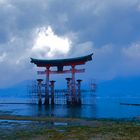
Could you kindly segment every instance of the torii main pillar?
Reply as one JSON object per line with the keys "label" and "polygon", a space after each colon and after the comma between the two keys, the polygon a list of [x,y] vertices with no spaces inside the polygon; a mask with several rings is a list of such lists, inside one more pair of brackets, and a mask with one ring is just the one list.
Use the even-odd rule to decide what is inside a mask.
{"label": "torii main pillar", "polygon": [[72,105],[76,104],[76,91],[75,78],[75,65],[70,66],[72,67]]}
{"label": "torii main pillar", "polygon": [[50,77],[49,79],[50,71],[49,73],[50,69],[49,71],[50,67],[48,65],[46,68],[46,81],[45,94],[45,98],[44,105],[49,105],[49,81]]}

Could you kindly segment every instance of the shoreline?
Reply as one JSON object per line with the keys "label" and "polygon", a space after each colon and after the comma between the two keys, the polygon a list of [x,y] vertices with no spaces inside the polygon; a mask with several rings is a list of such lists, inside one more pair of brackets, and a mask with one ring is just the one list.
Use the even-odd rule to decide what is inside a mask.
{"label": "shoreline", "polygon": [[53,140],[67,140],[67,139],[71,140],[75,139],[80,140],[89,140],[93,139],[108,140],[113,140],[111,139],[118,140],[122,139],[133,140],[131,139],[139,140],[140,136],[140,119],[136,120],[135,119],[131,120],[106,119],[88,119],[72,118],[68,118],[46,117],[30,117],[14,116],[10,116],[6,115],[8,116],[0,116],[0,139],[7,140],[14,140],[18,139],[22,140],[46,140],[44,139]]}
{"label": "shoreline", "polygon": [[21,120],[25,121],[23,120],[28,121],[56,121],[54,120],[59,121],[65,121],[69,122],[73,121],[77,121],[81,120],[86,121],[112,121],[116,122],[114,121],[127,122],[140,121],[140,116],[138,116],[130,118],[86,118],[70,117],[55,117],[49,116],[51,117],[47,116],[24,116],[12,115],[6,114],[8,115],[0,115],[0,120]]}

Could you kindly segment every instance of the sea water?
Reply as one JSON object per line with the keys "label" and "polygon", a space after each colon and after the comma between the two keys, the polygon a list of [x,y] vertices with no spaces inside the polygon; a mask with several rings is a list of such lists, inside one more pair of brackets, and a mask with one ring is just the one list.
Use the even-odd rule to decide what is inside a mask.
{"label": "sea water", "polygon": [[[27,104],[24,99],[19,99],[13,98],[11,101],[13,102],[10,104],[6,103],[7,100],[5,98],[4,102],[0,102],[3,104],[0,104],[0,115],[6,115],[25,116],[34,116],[59,117],[63,117],[82,118],[92,118],[96,119],[101,118],[109,118],[118,119],[127,118],[131,118],[135,117],[140,116],[140,106],[122,105],[121,104],[121,103],[140,104],[140,98],[138,97],[120,97],[122,98],[116,97],[97,97],[93,99],[93,102],[91,98],[92,105],[91,103],[89,104],[85,102],[85,104],[84,104],[79,107],[74,107],[76,106],[71,107],[66,105],[56,105],[52,107],[51,106],[45,107],[43,104],[42,107],[40,107],[36,104]],[[17,104],[13,103],[16,101]]]}

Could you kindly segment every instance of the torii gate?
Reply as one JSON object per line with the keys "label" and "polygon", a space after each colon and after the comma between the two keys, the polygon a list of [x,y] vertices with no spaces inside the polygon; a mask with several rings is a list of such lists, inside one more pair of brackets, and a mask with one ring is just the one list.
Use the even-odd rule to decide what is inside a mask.
{"label": "torii gate", "polygon": [[[92,54],[80,57],[64,59],[49,60],[43,59],[39,59],[31,58],[31,63],[33,63],[38,67],[44,67],[47,69],[44,71],[38,71],[38,74],[46,74],[46,89],[45,100],[44,104],[47,105],[49,104],[49,82],[50,74],[63,74],[70,73],[72,74],[71,81],[71,89],[72,87],[71,96],[71,104],[77,104],[76,90],[75,77],[75,73],[80,73],[85,72],[85,69],[76,69],[75,67],[78,65],[84,65],[87,61],[91,61],[92,59],[93,52]],[[64,65],[65,66],[71,66],[71,69],[67,70],[63,70]],[[50,70],[50,67],[57,67],[57,71],[54,71]],[[67,77],[67,81],[68,85],[70,83],[70,79],[68,78]],[[78,81],[79,84],[82,81]]]}

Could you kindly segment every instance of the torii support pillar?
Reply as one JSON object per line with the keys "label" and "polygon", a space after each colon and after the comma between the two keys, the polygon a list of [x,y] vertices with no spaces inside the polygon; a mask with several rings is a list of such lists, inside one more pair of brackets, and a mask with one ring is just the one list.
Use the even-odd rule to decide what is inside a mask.
{"label": "torii support pillar", "polygon": [[78,79],[77,82],[78,82],[77,87],[78,85],[78,97],[77,101],[78,103],[76,104],[81,105],[81,81],[83,80]]}
{"label": "torii support pillar", "polygon": [[76,97],[76,91],[75,86],[76,88],[75,83],[75,65],[72,65],[72,96],[71,94],[72,99],[71,103],[72,105],[76,105],[77,104]]}
{"label": "torii support pillar", "polygon": [[42,81],[44,80],[40,79],[37,79],[38,85],[38,105],[41,106],[42,104],[42,96],[41,89]]}
{"label": "torii support pillar", "polygon": [[55,81],[51,80],[53,81],[50,81],[51,85],[51,105],[54,105],[54,85]]}
{"label": "torii support pillar", "polygon": [[70,105],[71,97],[70,99],[71,91],[71,78],[66,78],[67,82],[67,105]]}
{"label": "torii support pillar", "polygon": [[50,67],[46,67],[46,91],[45,98],[44,105],[49,105],[49,74],[50,70],[49,72]]}

